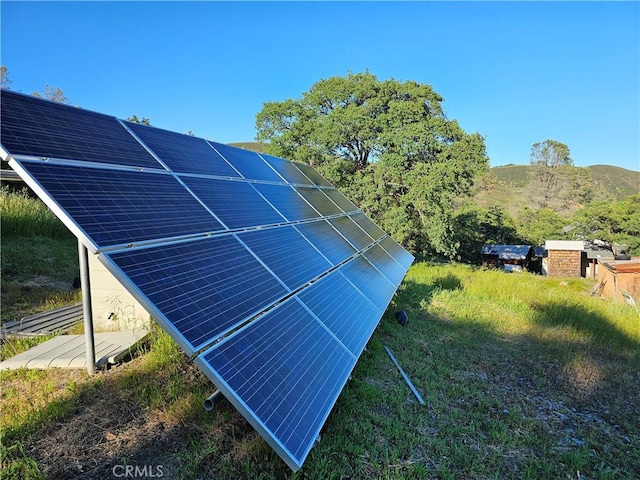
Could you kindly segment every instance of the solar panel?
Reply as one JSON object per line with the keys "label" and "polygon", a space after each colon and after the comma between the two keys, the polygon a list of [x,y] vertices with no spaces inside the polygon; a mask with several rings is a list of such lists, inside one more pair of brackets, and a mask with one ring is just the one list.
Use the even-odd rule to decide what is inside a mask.
{"label": "solar panel", "polygon": [[353,246],[358,250],[362,250],[373,242],[373,239],[363,230],[348,216],[343,216],[330,219],[329,221]]}
{"label": "solar panel", "polygon": [[360,355],[374,330],[383,312],[360,292],[337,270],[328,275],[301,292],[298,297],[337,338],[356,358]]}
{"label": "solar panel", "polygon": [[305,164],[297,163],[296,161],[295,166],[300,169],[305,176],[309,178],[312,183],[319,186],[331,187],[333,186],[310,166]]}
{"label": "solar panel", "polygon": [[223,236],[202,240],[106,254],[129,281],[136,286],[138,293],[143,295],[146,302],[155,306],[160,320],[165,319],[165,328],[177,336],[188,355],[192,355],[216,337],[230,330],[272,304],[287,293],[286,289],[234,236]]}
{"label": "solar panel", "polygon": [[323,192],[337,205],[345,212],[352,212],[358,210],[356,206],[342,194],[342,193],[335,189],[324,189]]}
{"label": "solar panel", "polygon": [[390,237],[386,237],[379,243],[384,249],[407,269],[410,267],[414,259],[414,257],[401,246]]}
{"label": "solar panel", "polygon": [[384,236],[385,232],[367,217],[362,213],[357,213],[349,217],[362,228],[372,239],[376,240]]}
{"label": "solar panel", "polygon": [[223,226],[170,174],[110,169],[63,165],[45,162],[31,162],[23,161],[22,166],[50,196],[51,202],[63,209],[70,220],[65,224],[77,233],[79,228],[85,238],[91,239],[98,248],[122,244],[128,244],[170,237],[199,234],[224,230]]}
{"label": "solar panel", "polygon": [[0,88],[1,126],[0,135],[2,144],[7,151],[14,155],[23,155],[89,161],[148,168],[163,168],[160,164],[138,143],[114,117],[88,111],[75,107],[55,103],[10,91]]}
{"label": "solar panel", "polygon": [[151,150],[174,172],[183,173],[188,173],[240,178],[242,176],[224,160],[219,153],[214,150],[208,142],[203,139],[126,121],[126,124],[134,133]]}
{"label": "solar panel", "polygon": [[363,256],[371,263],[395,285],[399,285],[404,277],[406,270],[403,265],[396,260],[378,244],[365,252]]}
{"label": "solar panel", "polygon": [[323,216],[327,216],[344,213],[344,212],[323,193],[322,189],[305,187],[296,187],[295,190],[311,205]]}
{"label": "solar panel", "polygon": [[251,151],[214,142],[209,142],[229,163],[247,179],[277,182],[284,181],[257,153]]}
{"label": "solar panel", "polygon": [[309,166],[151,127],[121,121],[107,116],[2,90],[2,155],[10,164],[107,268],[168,332],[294,471],[301,467],[359,357],[414,258]]}
{"label": "solar panel", "polygon": [[333,265],[326,259],[292,226],[284,226],[284,227],[253,231],[238,234],[238,236],[265,265],[292,290],[294,290],[330,269]]}
{"label": "solar panel", "polygon": [[217,344],[208,351],[196,358],[196,362],[225,395],[274,448],[293,470],[300,468],[311,448],[315,442],[326,419],[342,389],[355,363],[355,358],[293,297],[284,304],[272,310],[236,334]]}
{"label": "solar panel", "polygon": [[317,218],[321,215],[302,197],[290,186],[286,185],[258,184],[253,184],[254,188],[263,195],[269,203],[289,221],[296,221]]}
{"label": "solar panel", "polygon": [[336,266],[351,257],[356,251],[352,245],[332,227],[326,220],[322,219],[317,221],[304,223],[296,225],[296,228],[328,259]]}
{"label": "solar panel", "polygon": [[[285,219],[248,183],[241,181],[235,181],[207,178],[181,176],[180,178],[199,199],[230,229],[235,229],[283,223]],[[251,208],[241,208],[245,205],[251,205]]]}
{"label": "solar panel", "polygon": [[368,261],[363,256],[358,256],[344,265],[340,270],[344,275],[360,292],[380,309],[383,310],[387,307],[397,287]]}
{"label": "solar panel", "polygon": [[297,168],[295,163],[287,160],[261,153],[260,156],[289,183],[293,184],[314,185],[314,183],[305,176],[299,168]]}

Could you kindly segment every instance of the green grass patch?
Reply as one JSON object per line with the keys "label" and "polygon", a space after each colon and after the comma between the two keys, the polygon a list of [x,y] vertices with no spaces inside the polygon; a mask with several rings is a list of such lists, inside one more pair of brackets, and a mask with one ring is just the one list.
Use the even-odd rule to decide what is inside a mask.
{"label": "green grass patch", "polygon": [[15,321],[25,316],[78,302],[81,297],[79,289],[73,289],[73,282],[78,272],[77,241],[71,238],[63,239],[55,239],[44,237],[31,237],[3,236],[1,251],[1,301],[2,305],[1,316],[2,321]]}
{"label": "green grass patch", "polygon": [[40,236],[59,239],[75,238],[67,228],[40,199],[32,195],[27,188],[18,191],[12,190],[6,186],[2,186],[0,190],[0,227],[3,239],[9,236],[20,236],[25,237]]}

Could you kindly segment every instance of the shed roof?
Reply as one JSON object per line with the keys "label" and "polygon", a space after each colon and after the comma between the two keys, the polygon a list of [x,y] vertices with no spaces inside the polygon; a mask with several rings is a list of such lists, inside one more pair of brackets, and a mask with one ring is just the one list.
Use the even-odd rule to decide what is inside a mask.
{"label": "shed roof", "polygon": [[580,251],[584,250],[585,246],[585,241],[553,240],[546,240],[545,245],[546,250],[561,250],[576,251]]}
{"label": "shed roof", "polygon": [[499,259],[510,260],[522,260],[526,259],[532,249],[532,245],[486,245],[482,248],[481,255],[497,255]]}
{"label": "shed roof", "polygon": [[601,261],[604,260],[614,260],[614,255],[612,251],[606,249],[594,247],[595,248],[589,248],[585,248],[586,254],[588,259],[596,259]]}

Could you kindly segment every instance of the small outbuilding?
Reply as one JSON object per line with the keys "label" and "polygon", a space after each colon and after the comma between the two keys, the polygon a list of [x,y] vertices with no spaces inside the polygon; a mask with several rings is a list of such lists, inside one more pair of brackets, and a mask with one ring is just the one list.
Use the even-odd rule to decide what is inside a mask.
{"label": "small outbuilding", "polygon": [[508,272],[531,270],[533,266],[535,255],[532,245],[485,245],[482,249],[481,254],[483,266],[502,269]]}
{"label": "small outbuilding", "polygon": [[600,265],[604,262],[611,262],[615,260],[613,251],[595,243],[586,243],[585,246],[586,258],[587,264],[585,274],[586,278],[597,278]]}
{"label": "small outbuilding", "polygon": [[627,301],[625,297],[628,296],[636,300],[640,300],[640,257],[636,257],[629,260],[617,260],[605,261],[600,263],[601,267],[598,272],[598,279],[601,296],[607,299],[611,299],[620,303]]}
{"label": "small outbuilding", "polygon": [[548,240],[544,243],[547,251],[546,274],[550,276],[584,277],[586,273],[587,260],[584,241]]}

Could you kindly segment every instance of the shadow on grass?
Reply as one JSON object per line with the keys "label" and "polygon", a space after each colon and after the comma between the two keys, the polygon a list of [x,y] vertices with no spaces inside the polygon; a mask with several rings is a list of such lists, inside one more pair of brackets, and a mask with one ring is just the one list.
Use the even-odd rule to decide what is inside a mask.
{"label": "shadow on grass", "polygon": [[[548,302],[546,303],[534,303],[530,306],[535,313],[534,319],[540,326],[548,328],[567,327],[587,334],[591,339],[590,343],[610,347],[618,346],[623,348],[634,349],[640,348],[640,342],[632,337],[602,316],[580,305],[557,302]],[[638,325],[640,329],[640,320]]]}

